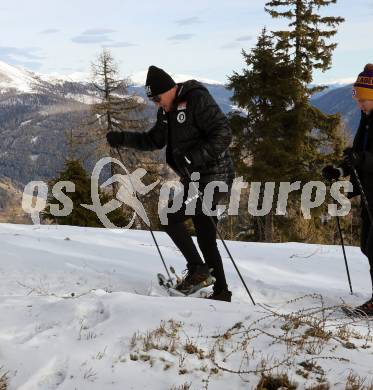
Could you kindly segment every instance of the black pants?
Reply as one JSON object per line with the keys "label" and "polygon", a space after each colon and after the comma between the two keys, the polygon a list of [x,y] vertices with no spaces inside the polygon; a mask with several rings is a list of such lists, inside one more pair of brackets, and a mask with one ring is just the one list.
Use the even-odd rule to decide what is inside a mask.
{"label": "black pants", "polygon": [[[174,213],[168,215],[168,225],[165,226],[165,230],[179,249],[187,261],[187,268],[192,271],[196,266],[204,263],[191,237],[188,233],[184,222],[189,219],[192,219],[197,238],[197,242],[206,264],[213,269],[212,275],[217,279],[214,285],[214,291],[218,292],[227,288],[226,280],[221,256],[218,250],[216,236],[216,230],[217,216],[212,217],[207,215],[203,212],[202,200],[200,198],[196,199],[195,215],[186,215],[186,203],[188,196],[189,183],[184,183],[184,192],[175,196],[183,198],[182,207]],[[227,193],[219,192],[217,187],[214,192],[211,210],[215,210],[218,203],[222,200],[227,197]],[[200,191],[203,193],[205,185],[200,184]]]}
{"label": "black pants", "polygon": [[[370,266],[370,272],[372,283],[372,292],[373,290],[373,227],[370,222],[369,216],[365,208],[363,208],[362,215],[361,241],[361,250],[368,258]],[[373,297],[373,291],[372,294]]]}

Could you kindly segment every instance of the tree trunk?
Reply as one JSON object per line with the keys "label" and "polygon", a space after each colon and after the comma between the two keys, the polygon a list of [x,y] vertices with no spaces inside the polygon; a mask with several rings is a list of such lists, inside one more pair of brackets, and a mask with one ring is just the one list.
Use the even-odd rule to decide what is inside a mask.
{"label": "tree trunk", "polygon": [[265,217],[265,242],[273,242],[273,214],[272,209]]}

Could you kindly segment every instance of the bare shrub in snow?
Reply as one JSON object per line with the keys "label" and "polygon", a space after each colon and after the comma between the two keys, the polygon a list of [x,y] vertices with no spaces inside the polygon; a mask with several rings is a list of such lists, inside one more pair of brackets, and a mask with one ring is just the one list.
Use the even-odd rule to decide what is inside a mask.
{"label": "bare shrub in snow", "polygon": [[1,367],[0,366],[0,390],[7,390],[8,386],[8,378],[7,373],[5,373],[1,374],[1,372],[3,368]]}

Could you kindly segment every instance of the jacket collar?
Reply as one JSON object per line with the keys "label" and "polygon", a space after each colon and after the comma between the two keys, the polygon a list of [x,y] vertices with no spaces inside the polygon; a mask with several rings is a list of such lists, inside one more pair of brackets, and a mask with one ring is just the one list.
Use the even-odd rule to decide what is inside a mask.
{"label": "jacket collar", "polygon": [[183,83],[178,83],[177,86],[177,91],[176,96],[174,100],[172,110],[170,111],[176,111],[177,109],[178,103],[179,103],[181,99],[180,98],[183,92],[184,88],[184,87]]}

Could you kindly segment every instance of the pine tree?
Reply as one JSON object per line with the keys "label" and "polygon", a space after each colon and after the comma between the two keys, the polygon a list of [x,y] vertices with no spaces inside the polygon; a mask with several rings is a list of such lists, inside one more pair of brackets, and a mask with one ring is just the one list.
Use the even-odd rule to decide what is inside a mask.
{"label": "pine tree", "polygon": [[[306,174],[303,179],[309,180],[313,177],[307,173],[319,172],[320,168],[327,160],[340,154],[342,146],[341,138],[340,119],[339,115],[325,115],[310,104],[310,97],[313,93],[324,89],[323,86],[310,87],[315,70],[324,72],[331,67],[333,50],[337,47],[337,43],[327,43],[331,38],[335,36],[338,25],[344,21],[343,17],[321,16],[321,9],[337,2],[337,0],[274,0],[266,3],[266,10],[273,18],[284,18],[289,20],[288,29],[272,32],[277,39],[276,48],[291,58],[294,65],[294,78],[299,82],[298,91],[294,101],[294,107],[289,118],[289,127],[293,127],[301,141],[292,145],[294,149],[294,155],[301,157],[300,161],[297,157],[293,162],[296,169]],[[327,155],[331,150],[335,152],[332,156]]]}
{"label": "pine tree", "polygon": [[319,15],[321,8],[337,3],[337,0],[273,0],[266,3],[266,11],[274,18],[284,18],[289,20],[288,29],[284,30],[275,31],[274,35],[278,38],[277,43],[277,48],[292,55],[295,66],[295,77],[305,83],[307,87],[313,80],[313,71],[317,69],[324,72],[331,67],[332,59],[332,54],[338,44],[334,43],[327,43],[327,41],[337,33],[337,26],[345,21],[342,17],[324,16]]}
{"label": "pine tree", "polygon": [[235,72],[229,79],[229,88],[233,90],[233,101],[246,115],[236,111],[230,118],[234,134],[234,150],[233,154],[239,175],[244,176],[245,180],[266,181],[280,181],[288,178],[288,166],[287,162],[292,151],[287,147],[289,135],[284,123],[288,107],[292,105],[294,100],[294,80],[292,79],[293,67],[288,58],[277,53],[273,42],[273,37],[264,29],[259,37],[256,47],[249,53],[242,51],[247,68],[244,69],[242,74]]}
{"label": "pine tree", "polygon": [[[79,160],[73,159],[67,159],[64,168],[55,179],[51,180],[48,184],[50,189],[48,199],[48,204],[58,204],[60,209],[62,209],[62,203],[53,196],[51,190],[55,183],[62,181],[72,181],[75,185],[75,192],[65,193],[72,201],[73,205],[73,209],[69,216],[55,216],[51,214],[49,206],[43,214],[43,219],[61,225],[68,225],[88,227],[104,227],[95,213],[81,206],[81,204],[92,204],[91,193],[91,179],[83,167]],[[117,209],[108,214],[108,218],[117,226],[126,226],[130,219],[122,213],[121,209]],[[110,195],[100,191],[99,196],[102,204],[106,203],[111,199]]]}
{"label": "pine tree", "polygon": [[[319,70],[324,72],[331,67],[332,53],[338,44],[334,43],[328,44],[327,40],[333,37],[337,31],[336,27],[345,20],[341,17],[325,16],[320,15],[320,8],[335,4],[337,0],[274,0],[266,3],[266,10],[273,18],[284,18],[289,20],[288,30],[273,31],[273,35],[277,38],[276,49],[291,58],[294,68],[293,78],[298,82],[293,109],[289,111],[288,128],[292,135],[289,139],[291,148],[294,152],[293,157],[289,162],[294,168],[294,172],[298,172],[298,176],[300,180],[308,181],[315,178],[315,172],[319,172],[326,161],[341,153],[342,145],[340,135],[340,115],[326,115],[311,105],[310,98],[313,93],[325,88],[321,86],[311,87],[314,71]],[[327,154],[331,151],[336,152],[332,156]]]}
{"label": "pine tree", "polygon": [[[243,51],[243,55],[247,66],[241,74],[235,73],[230,78],[230,86],[234,91],[232,99],[244,113],[234,114],[230,118],[235,140],[234,146],[239,174],[244,176],[249,181],[287,181],[292,182],[299,181],[303,184],[311,180],[321,179],[320,172],[323,165],[342,151],[342,140],[340,136],[340,120],[338,115],[326,115],[310,105],[308,85],[297,76],[297,64],[288,47],[285,51],[283,45],[278,45],[278,40],[263,30],[256,46],[249,54]],[[287,219],[276,218],[277,237],[281,240],[289,239],[298,240],[313,238],[309,231],[318,224],[317,214],[311,224],[301,219],[299,213],[299,192],[292,195],[290,199],[292,206]],[[255,238],[271,240],[273,236],[273,214],[266,217],[264,222],[257,218],[257,225],[264,232]]]}
{"label": "pine tree", "polygon": [[[297,92],[297,83],[293,76],[293,66],[289,57],[277,51],[272,37],[264,28],[258,39],[257,44],[250,53],[241,51],[247,66],[240,75],[236,71],[229,79],[229,87],[234,90],[232,99],[247,115],[237,112],[230,116],[234,139],[234,155],[238,175],[243,176],[246,181],[273,182],[289,181],[291,174],[288,162],[292,157],[293,151],[289,144],[290,133],[287,125],[288,108],[292,106]],[[255,238],[259,240],[273,241],[273,212],[263,219],[255,219]]]}

